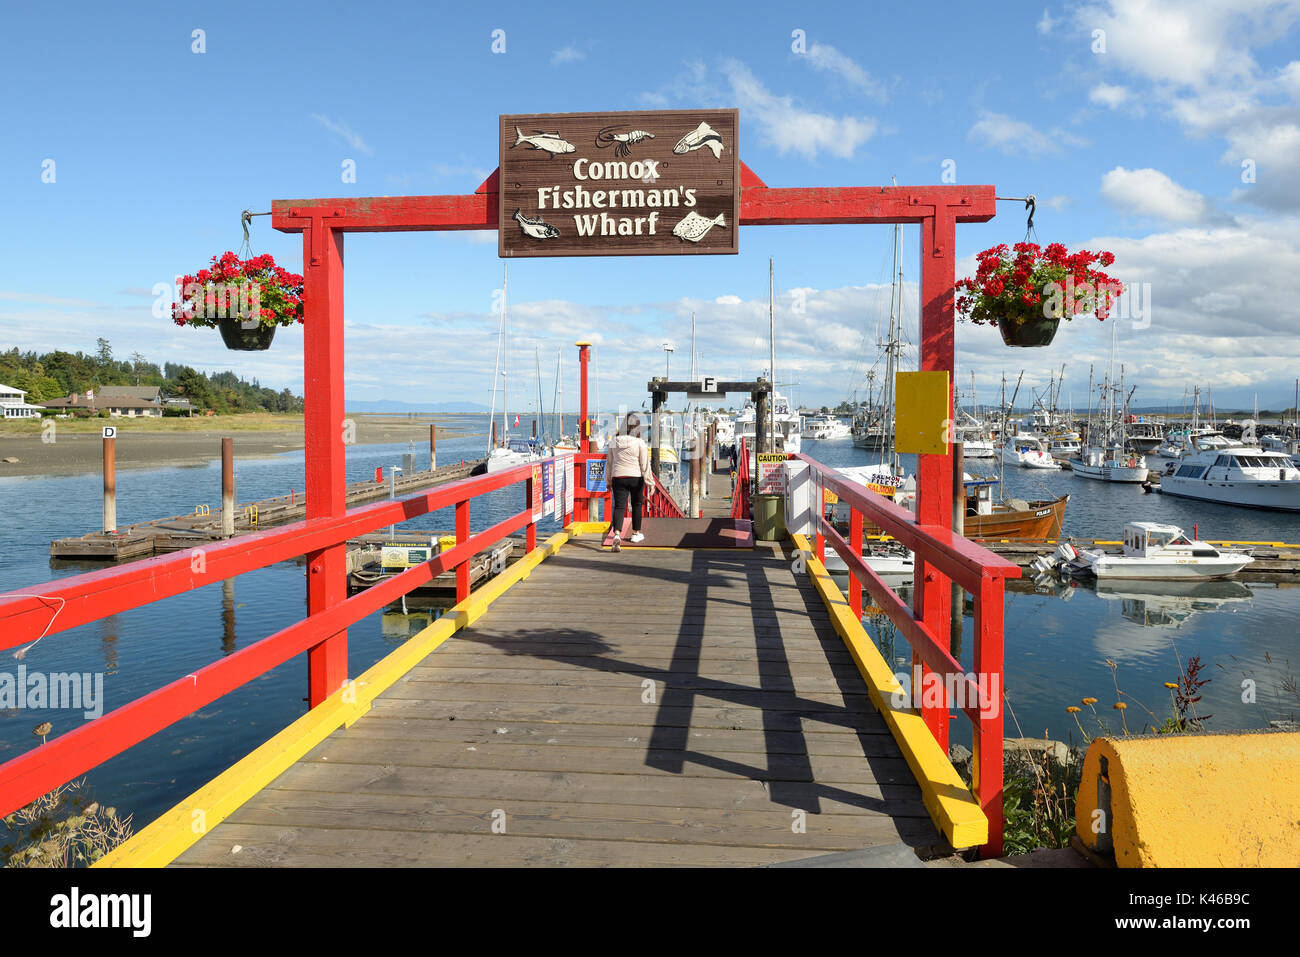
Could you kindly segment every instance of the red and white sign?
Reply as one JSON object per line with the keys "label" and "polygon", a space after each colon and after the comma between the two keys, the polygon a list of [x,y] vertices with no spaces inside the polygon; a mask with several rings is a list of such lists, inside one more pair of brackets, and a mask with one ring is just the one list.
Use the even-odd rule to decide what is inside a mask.
{"label": "red and white sign", "polygon": [[786,476],[785,463],[788,457],[783,453],[762,453],[757,455],[757,476],[758,482],[757,493],[765,495],[783,495],[786,491]]}
{"label": "red and white sign", "polygon": [[532,471],[532,496],[531,505],[533,522],[539,521],[543,516],[543,487],[542,464],[534,464]]}

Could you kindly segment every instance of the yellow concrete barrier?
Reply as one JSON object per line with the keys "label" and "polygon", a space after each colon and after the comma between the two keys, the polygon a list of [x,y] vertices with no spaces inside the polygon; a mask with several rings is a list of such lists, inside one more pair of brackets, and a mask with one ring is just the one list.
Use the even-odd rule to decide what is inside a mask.
{"label": "yellow concrete barrier", "polygon": [[1112,856],[1119,867],[1254,866],[1300,866],[1300,732],[1261,731],[1257,732],[1207,733],[1095,739],[1086,754],[1076,808],[1076,832],[1086,846],[1104,856]]}

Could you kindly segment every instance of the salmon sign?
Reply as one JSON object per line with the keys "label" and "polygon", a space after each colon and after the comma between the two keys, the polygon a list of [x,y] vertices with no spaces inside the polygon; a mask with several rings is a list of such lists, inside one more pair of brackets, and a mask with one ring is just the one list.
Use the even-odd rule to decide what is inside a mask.
{"label": "salmon sign", "polygon": [[506,257],[621,255],[732,254],[738,253],[738,214],[740,206],[740,163],[738,149],[738,110],[719,110],[507,115],[499,116],[499,256]]}

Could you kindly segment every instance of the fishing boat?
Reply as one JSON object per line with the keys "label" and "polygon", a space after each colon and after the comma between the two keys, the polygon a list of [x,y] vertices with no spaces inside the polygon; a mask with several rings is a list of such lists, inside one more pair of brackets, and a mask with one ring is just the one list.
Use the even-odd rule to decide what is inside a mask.
{"label": "fishing boat", "polygon": [[1069,494],[1053,499],[1028,501],[1011,497],[998,503],[993,500],[992,489],[997,481],[976,479],[965,482],[966,500],[966,513],[964,519],[964,536],[974,539],[1049,539],[1060,536]]}
{"label": "fishing boat", "polygon": [[1145,456],[1130,452],[1125,452],[1122,445],[1115,445],[1105,449],[1089,448],[1080,456],[1070,460],[1070,466],[1075,475],[1097,480],[1119,483],[1140,484],[1148,480],[1150,471],[1147,465]]}
{"label": "fishing boat", "polygon": [[1278,511],[1300,512],[1300,471],[1285,453],[1265,450],[1256,446],[1230,446],[1223,449],[1210,449],[1185,454],[1178,461],[1169,463],[1161,480],[1161,489],[1164,494],[1224,504]]}
{"label": "fishing boat", "polygon": [[1122,555],[1115,555],[1099,549],[1079,548],[1067,567],[1071,573],[1090,575],[1100,580],[1131,579],[1162,580],[1206,580],[1230,577],[1252,562],[1254,557],[1245,552],[1222,549],[1205,542],[1189,538],[1179,526],[1146,522],[1132,522],[1125,525]]}

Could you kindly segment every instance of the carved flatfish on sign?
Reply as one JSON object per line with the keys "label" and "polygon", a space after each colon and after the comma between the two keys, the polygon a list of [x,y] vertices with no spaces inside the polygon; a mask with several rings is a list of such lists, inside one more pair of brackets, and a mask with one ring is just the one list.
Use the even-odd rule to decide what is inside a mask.
{"label": "carved flatfish on sign", "polygon": [[498,246],[501,257],[614,255],[731,254],[738,252],[738,217],[740,201],[737,110],[712,110],[514,115],[499,116],[499,169],[497,177]]}

